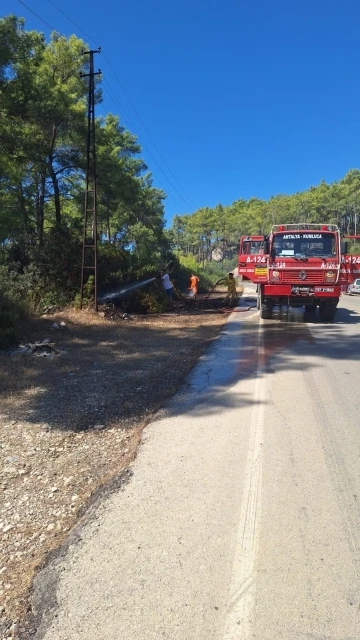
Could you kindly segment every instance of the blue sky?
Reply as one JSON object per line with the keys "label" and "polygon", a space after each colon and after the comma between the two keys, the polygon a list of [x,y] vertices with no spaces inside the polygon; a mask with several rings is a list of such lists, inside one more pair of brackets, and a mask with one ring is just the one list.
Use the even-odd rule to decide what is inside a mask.
{"label": "blue sky", "polygon": [[[169,194],[165,207],[168,222],[175,213],[189,213],[197,207],[231,203],[234,199],[254,197],[267,198],[278,193],[291,193],[321,182],[340,179],[351,168],[360,167],[360,96],[359,67],[360,2],[355,0],[151,0],[126,1],[106,0],[95,4],[85,0],[54,0],[54,4],[102,46],[104,54],[96,57],[104,78],[104,102],[96,113],[111,111],[120,115],[123,124],[141,137],[140,143],[146,143],[142,154],[154,176],[154,182]],[[23,0],[29,7],[60,32],[70,36],[72,32],[87,40],[48,0]],[[41,30],[48,36],[49,30],[17,0],[6,0],[2,4],[2,15],[13,13],[26,17],[26,28]],[[109,67],[108,59],[116,73],[118,81]],[[109,87],[116,97],[116,103],[112,100]]]}

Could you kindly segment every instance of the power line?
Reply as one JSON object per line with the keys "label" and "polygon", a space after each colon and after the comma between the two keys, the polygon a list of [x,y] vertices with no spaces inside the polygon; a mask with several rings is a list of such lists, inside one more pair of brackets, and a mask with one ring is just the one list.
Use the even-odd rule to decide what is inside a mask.
{"label": "power line", "polygon": [[[191,198],[186,192],[172,171],[158,147],[145,124],[139,114],[119,78],[114,69],[107,55],[103,51],[103,55],[109,66],[114,76],[127,99],[133,110],[159,155],[167,169],[181,189],[186,197],[187,201],[178,193],[178,194],[187,205],[189,204],[196,209],[196,205]],[[98,42],[95,40],[88,34],[64,12],[51,0],[47,1],[57,10],[89,39],[95,44],[99,46]]]}
{"label": "power line", "polygon": [[[188,200],[186,200],[167,176],[161,166],[158,162],[141,137],[136,131],[136,129],[110,87],[109,88],[113,96],[113,99],[123,113],[123,117],[129,121],[134,132],[157,166],[167,181],[187,207],[196,208],[196,206],[187,195],[183,188],[181,186],[163,157],[156,144],[136,110],[115,72],[107,56],[104,54],[105,59],[108,63],[111,70],[137,116],[143,127],[163,161],[168,170],[177,182]],[[45,20],[22,0],[17,0],[21,4],[44,24],[49,29],[61,36],[58,30]],[[52,0],[47,1],[88,38],[97,45],[98,43],[58,7]],[[172,195],[171,196],[178,205],[181,206]]]}
{"label": "power line", "polygon": [[60,35],[58,31],[51,25],[38,14],[22,0],[18,0],[18,2],[22,5],[36,17],[49,29],[59,34]]}
{"label": "power line", "polygon": [[55,4],[52,0],[48,0],[48,2],[68,20],[92,42],[98,47],[100,46],[99,44],[76,23],[56,5]]}
{"label": "power line", "polygon": [[104,57],[108,64],[118,83],[130,104],[132,108],[150,139],[158,153],[168,170],[175,180],[179,186],[190,203],[196,208],[196,206],[184,189],[173,173],[159,149],[135,107],[113,68],[113,67],[105,53],[104,52]]}
{"label": "power line", "polygon": [[[154,156],[151,151],[145,143],[141,136],[137,133],[135,128],[129,117],[125,116],[141,143],[143,147],[148,153],[163,175],[172,188],[183,201],[188,208],[189,202],[186,201],[181,194],[166,175],[161,166],[158,162]],[[110,93],[112,94],[114,102],[118,105],[118,107],[124,111],[114,93],[111,88],[106,81],[102,80]]]}
{"label": "power line", "polygon": [[[106,88],[110,98],[118,109],[121,111],[124,111],[122,107],[108,83],[103,79],[103,83]],[[184,207],[175,197],[172,193],[168,193],[161,183],[157,177],[157,181],[159,185],[168,196],[173,199],[173,201],[180,207]],[[137,137],[140,141],[143,147],[149,154],[156,164],[158,164],[156,160],[147,146],[141,138],[135,131]],[[129,125],[134,131],[134,127],[128,116],[125,114],[123,117],[125,121],[128,121]],[[153,171],[151,173],[156,177]],[[160,169],[162,171],[161,166]],[[166,179],[166,175],[164,174]]]}

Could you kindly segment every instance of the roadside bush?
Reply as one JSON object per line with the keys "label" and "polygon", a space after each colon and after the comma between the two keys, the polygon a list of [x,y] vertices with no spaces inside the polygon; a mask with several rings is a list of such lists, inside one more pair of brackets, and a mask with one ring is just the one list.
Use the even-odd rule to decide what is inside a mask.
{"label": "roadside bush", "polygon": [[203,270],[196,261],[193,256],[176,256],[176,264],[171,272],[170,276],[179,290],[184,292],[189,286],[190,277],[194,272],[199,278],[199,292],[205,293],[212,288],[216,281],[220,277],[214,277],[208,269]]}
{"label": "roadside bush", "polygon": [[[84,307],[88,306],[94,302],[94,276],[90,275],[83,289],[83,305]],[[75,297],[73,301],[73,306],[79,309],[81,304],[81,296],[79,291]]]}
{"label": "roadside bush", "polygon": [[5,263],[0,260],[0,291],[6,296],[9,301],[13,301],[22,304],[26,305],[28,292],[28,286],[26,279],[21,271],[21,264],[13,262]]}
{"label": "roadside bush", "polygon": [[128,311],[147,314],[148,313],[161,313],[167,310],[169,305],[165,293],[163,293],[159,286],[154,283],[146,286],[146,289],[139,289],[132,291],[124,301],[124,305]]}
{"label": "roadside bush", "polygon": [[0,291],[0,350],[6,349],[12,346],[16,346],[19,342],[19,338],[16,327],[19,318],[21,314],[20,311],[14,303],[8,300],[4,294]]}
{"label": "roadside bush", "polygon": [[131,261],[129,253],[128,253],[117,245],[106,243],[108,244],[99,245],[98,265],[99,281],[99,292],[106,292],[118,287],[122,284],[129,282],[129,274],[131,271]]}
{"label": "roadside bush", "polygon": [[65,305],[72,301],[80,286],[81,252],[81,243],[67,228],[60,230],[53,230],[46,235],[42,246],[37,245],[29,248],[29,264],[24,270],[24,278],[27,284],[30,307],[33,312],[48,305]]}
{"label": "roadside bush", "polygon": [[[31,313],[37,313],[46,307],[57,306],[64,307],[71,303],[76,307],[80,307],[80,284],[82,245],[80,237],[70,229],[65,228],[60,230],[52,230],[45,234],[42,245],[32,243],[31,239],[20,245],[4,245],[0,247],[0,289],[8,301],[8,307],[14,304],[15,316],[21,307]],[[152,262],[140,264],[136,254],[126,250],[115,244],[99,244],[98,268],[99,280],[98,291],[99,295],[133,282],[158,275],[162,265],[170,265],[176,270],[175,280],[178,285],[178,276],[182,277],[185,289],[188,285],[189,271],[184,270],[179,265],[177,258],[167,251],[160,257]],[[160,285],[154,283],[131,293],[123,302],[128,309],[142,313],[160,313],[168,308],[168,301]],[[94,277],[90,275],[85,285],[83,302],[87,306],[93,302],[93,289]]]}
{"label": "roadside bush", "polygon": [[351,244],[349,248],[349,253],[352,254],[356,254],[356,255],[360,254],[360,244],[358,243],[353,243],[355,244]]}

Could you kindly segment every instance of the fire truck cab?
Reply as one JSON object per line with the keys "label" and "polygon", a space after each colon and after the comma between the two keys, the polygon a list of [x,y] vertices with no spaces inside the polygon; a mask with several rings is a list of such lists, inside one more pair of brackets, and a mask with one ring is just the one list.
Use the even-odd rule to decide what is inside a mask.
{"label": "fire truck cab", "polygon": [[360,273],[360,256],[348,255],[345,241],[341,237],[337,225],[324,225],[303,223],[299,224],[273,225],[269,236],[243,236],[240,241],[239,264],[239,275],[257,284],[258,296],[258,306],[262,318],[268,319],[272,317],[272,310],[275,305],[291,307],[304,306],[307,311],[315,311],[318,306],[321,321],[332,321],[335,314],[342,288],[352,282]]}

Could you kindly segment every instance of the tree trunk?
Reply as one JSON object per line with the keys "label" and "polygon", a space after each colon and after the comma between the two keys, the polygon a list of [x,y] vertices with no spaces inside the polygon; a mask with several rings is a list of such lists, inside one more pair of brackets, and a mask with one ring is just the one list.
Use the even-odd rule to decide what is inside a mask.
{"label": "tree trunk", "polygon": [[58,230],[61,228],[61,211],[60,194],[59,183],[53,165],[53,157],[54,151],[57,132],[57,128],[56,125],[53,125],[53,129],[51,142],[50,146],[48,162],[49,174],[52,182],[54,193],[55,215],[55,225]]}
{"label": "tree trunk", "polygon": [[107,198],[106,217],[106,229],[107,241],[109,242],[111,241],[110,224],[110,200],[111,199]]}
{"label": "tree trunk", "polygon": [[36,211],[36,226],[39,244],[41,247],[43,243],[44,221],[45,192],[46,178],[46,167],[40,175],[40,181],[37,182],[37,188]]}
{"label": "tree trunk", "polygon": [[18,198],[20,209],[22,215],[25,233],[26,236],[30,236],[32,231],[30,223],[29,215],[27,210],[25,197],[23,191],[23,186],[21,182],[18,185]]}

